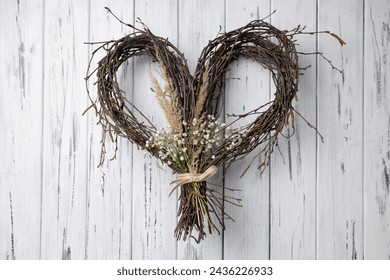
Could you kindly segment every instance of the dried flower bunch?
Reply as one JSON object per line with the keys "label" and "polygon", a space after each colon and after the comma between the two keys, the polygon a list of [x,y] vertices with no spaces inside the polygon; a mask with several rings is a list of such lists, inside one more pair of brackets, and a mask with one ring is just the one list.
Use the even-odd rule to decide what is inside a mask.
{"label": "dried flower bunch", "polygon": [[[204,239],[207,229],[209,233],[224,230],[224,219],[230,218],[224,211],[224,202],[239,204],[240,200],[225,194],[226,187],[212,187],[205,181],[217,172],[219,167],[225,166],[225,170],[233,162],[244,157],[261,144],[265,144],[261,150],[264,160],[259,168],[263,169],[268,165],[269,159],[281,131],[290,121],[294,122],[294,109],[291,102],[297,96],[299,76],[304,68],[298,67],[298,54],[294,37],[301,34],[329,33],[343,45],[343,41],[336,35],[327,31],[321,32],[303,32],[304,28],[298,27],[289,31],[282,31],[262,20],[256,20],[238,29],[219,35],[204,48],[198,61],[195,73],[191,76],[184,55],[166,39],[156,36],[143,24],[143,29],[138,29],[117,19],[122,23],[132,28],[134,32],[120,39],[99,43],[90,44],[101,44],[92,54],[91,61],[95,54],[103,50],[107,53],[98,63],[97,68],[91,70],[91,63],[88,68],[86,80],[96,73],[97,79],[97,98],[92,97],[87,85],[88,94],[92,103],[90,107],[95,109],[103,130],[101,164],[104,160],[106,134],[115,142],[118,136],[126,138],[162,161],[178,174],[178,178],[172,182],[175,186],[173,190],[180,188],[178,215],[179,219],[174,233],[178,240],[192,237],[198,242]],[[242,115],[235,115],[232,123],[227,124],[220,120],[224,90],[225,75],[230,64],[242,56],[254,60],[270,71],[275,87],[275,96],[273,101]],[[152,88],[167,120],[168,128],[160,130],[127,98],[124,91],[120,89],[116,73],[121,64],[130,58],[142,55],[148,55],[157,63],[164,83],[162,87],[155,77],[151,76]],[[257,116],[252,123],[235,129],[230,124],[252,115]],[[197,236],[193,237],[195,229]],[[334,68],[330,61],[325,58]]]}

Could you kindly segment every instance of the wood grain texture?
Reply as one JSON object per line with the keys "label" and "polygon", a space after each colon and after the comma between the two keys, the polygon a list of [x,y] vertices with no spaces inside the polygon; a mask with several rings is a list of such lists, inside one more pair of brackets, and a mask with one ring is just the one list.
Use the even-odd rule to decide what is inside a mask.
{"label": "wood grain texture", "polygon": [[[280,137],[278,143],[278,147],[272,155],[271,168],[271,194],[270,198],[271,212],[271,231],[270,249],[271,259],[314,259],[316,254],[316,132],[309,127],[303,119],[295,115],[295,130],[291,128],[284,129],[283,135],[293,135],[287,139]],[[287,1],[272,0],[272,9],[277,11],[271,18],[272,24],[278,28],[291,30],[303,22],[307,31],[316,31],[316,2],[308,0],[294,1]],[[312,64],[312,67],[305,71],[299,82],[298,101],[293,104],[295,109],[314,125],[316,124],[316,56],[299,56],[299,67],[305,67]],[[297,36],[298,43],[297,50],[308,53],[316,51],[316,36]]]}
{"label": "wood grain texture", "polygon": [[[106,160],[103,166],[99,169],[100,153],[101,127],[96,125],[97,120],[92,111],[88,115],[88,146],[90,150],[88,156],[87,168],[88,172],[87,185],[87,208],[86,259],[108,259],[131,258],[131,239],[132,229],[131,209],[132,193],[131,189],[132,173],[128,171],[132,163],[132,150],[128,141],[120,140],[118,144],[118,151],[116,160],[110,160],[115,154],[115,145],[107,141],[107,151]],[[98,42],[121,37],[129,33],[129,28],[123,25],[104,9],[108,5],[117,16],[127,22],[133,22],[133,3],[128,1],[102,1],[92,1],[90,6],[89,41]],[[123,79],[132,78],[132,67],[125,64],[118,74]],[[125,82],[120,82],[126,89],[132,81]],[[105,54],[101,51],[100,58]],[[91,90],[96,92],[94,86]],[[98,56],[94,62],[98,62]]]}
{"label": "wood grain texture", "polygon": [[365,204],[364,223],[365,227],[364,236],[364,255],[366,259],[390,259],[390,200],[389,189],[390,143],[390,99],[389,95],[390,61],[388,57],[390,53],[390,3],[386,1],[365,1],[365,10],[364,33],[365,34],[364,47],[364,158],[364,172]]}
{"label": "wood grain texture", "polygon": [[[226,211],[236,222],[226,221],[226,230],[224,234],[224,259],[269,259],[269,169],[261,174],[257,168],[260,164],[260,159],[256,160],[244,177],[240,179],[241,174],[261,148],[258,148],[244,159],[233,164],[227,172],[225,179],[225,187],[234,188],[240,190],[230,194],[243,200],[241,208],[227,204]],[[231,69],[227,75],[227,81],[225,87],[225,122],[229,123],[232,119],[227,114],[241,114],[264,104],[270,100],[270,76],[269,72],[253,61],[243,58],[232,64]],[[230,1],[226,2],[226,27],[227,31],[243,26],[253,20],[263,18],[270,14],[270,1]],[[238,122],[237,126],[244,125],[255,119],[251,118]]]}
{"label": "wood grain texture", "polygon": [[[133,259],[176,259],[176,239],[172,236],[176,223],[176,215],[177,201],[175,195],[168,196],[170,183],[174,178],[171,171],[168,167],[162,167],[160,162],[143,151],[136,150],[134,145],[133,171],[134,175],[132,185],[134,195],[133,200]],[[156,98],[155,93],[151,91],[150,74],[159,77],[158,67],[150,57],[139,57],[134,62],[137,69],[134,73],[134,103],[158,128],[167,127],[167,122]],[[173,44],[177,43],[177,0],[165,1],[152,0],[142,1],[136,0],[135,5],[135,15],[147,24],[154,34],[169,39]]]}
{"label": "wood grain texture", "polygon": [[[390,197],[389,192],[390,138],[389,92],[390,6],[387,0],[330,1],[232,0],[201,1],[157,0],[121,0],[75,1],[20,0],[0,2],[0,157],[0,259],[290,259],[390,259]],[[239,188],[243,207],[226,206],[226,210],[237,222],[226,222],[227,230],[221,235],[209,235],[203,243],[176,241],[173,231],[177,221],[177,195],[168,196],[169,183],[175,177],[170,171],[125,139],[118,139],[118,152],[115,160],[108,160],[114,155],[115,145],[107,143],[107,161],[99,169],[101,131],[94,113],[90,110],[83,118],[81,114],[88,105],[84,82],[88,59],[95,46],[85,45],[85,41],[102,41],[123,36],[133,31],[120,23],[105,10],[106,5],[125,22],[134,23],[139,16],[157,36],[168,37],[184,54],[192,72],[204,45],[221,31],[230,30],[277,10],[268,20],[279,29],[290,29],[299,24],[306,25],[308,30],[330,30],[340,35],[348,44],[343,48],[331,37],[325,34],[297,37],[300,51],[310,52],[319,50],[343,70],[343,74],[334,71],[324,59],[314,56],[300,56],[300,66],[313,65],[301,78],[296,109],[323,133],[325,143],[296,115],[295,135],[288,139],[280,138],[278,148],[272,156],[271,168],[261,175],[254,165],[241,180],[239,176],[251,158],[236,163],[228,172],[224,182],[226,187]],[[243,112],[272,98],[273,88],[268,72],[250,60],[241,59],[231,65],[227,78],[224,116],[228,123],[228,114]],[[120,86],[137,106],[160,127],[167,124],[150,88],[149,73],[159,77],[157,66],[147,56],[124,62],[118,73]],[[285,129],[284,134],[292,133],[292,129]],[[218,183],[221,174],[212,179]],[[92,80],[89,85],[95,91]]]}
{"label": "wood grain texture", "polygon": [[41,192],[42,180],[41,174],[42,168],[42,139],[43,57],[43,48],[42,43],[43,37],[43,1],[2,1],[0,5],[0,36],[1,40],[0,49],[2,54],[0,60],[0,72],[1,76],[0,85],[0,152],[1,156],[0,165],[0,259],[38,259],[40,255]]}
{"label": "wood grain texture", "polygon": [[318,199],[317,244],[318,248],[317,257],[321,259],[363,259],[363,158],[362,154],[363,148],[362,130],[363,126],[362,112],[363,104],[362,74],[363,60],[362,53],[363,31],[363,1],[320,1],[318,8],[318,30],[331,30],[339,34],[348,43],[342,49],[337,41],[326,35],[319,35],[318,40],[319,51],[325,53],[336,65],[341,67],[343,74],[333,71],[325,60],[319,58],[318,71],[318,128],[326,139],[324,143],[318,142],[318,185],[317,195]]}
{"label": "wood grain texture", "polygon": [[80,98],[80,94],[85,88],[82,76],[87,65],[87,48],[82,43],[88,39],[88,6],[81,1],[64,1],[58,2],[50,1],[45,4],[44,46],[47,50],[44,57],[44,67],[43,140],[43,179],[42,202],[42,259],[84,259],[85,255],[86,197],[86,172],[85,159],[87,155],[87,148],[86,137],[87,133],[86,118],[80,117],[83,111],[87,106],[87,98]]}
{"label": "wood grain texture", "polygon": [[[225,4],[223,0],[209,1],[205,0],[197,1],[184,0],[186,1],[179,1],[179,19],[178,23],[179,29],[179,36],[178,47],[185,56],[191,73],[194,72],[198,58],[202,50],[206,45],[208,41],[216,37],[220,29],[224,30],[225,14]],[[185,242],[181,241],[178,244],[178,259],[222,259],[222,235],[213,234],[206,237],[205,242],[198,244],[191,239]],[[221,177],[217,174],[213,179],[215,183],[219,183]]]}

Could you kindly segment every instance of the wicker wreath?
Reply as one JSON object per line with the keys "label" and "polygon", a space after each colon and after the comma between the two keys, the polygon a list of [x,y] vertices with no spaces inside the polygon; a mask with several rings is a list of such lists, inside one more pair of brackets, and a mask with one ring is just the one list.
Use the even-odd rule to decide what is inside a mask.
{"label": "wicker wreath", "polygon": [[[129,24],[122,23],[132,28],[134,32],[119,39],[101,43],[93,53],[88,68],[86,80],[96,73],[97,79],[97,97],[93,97],[87,87],[91,103],[90,107],[95,109],[104,132],[102,142],[101,165],[104,160],[106,135],[115,142],[118,136],[124,137],[168,165],[179,177],[173,181],[174,189],[180,188],[178,215],[179,219],[174,232],[176,238],[185,240],[191,236],[199,243],[206,235],[206,227],[209,232],[224,230],[224,219],[231,217],[224,212],[224,202],[239,204],[241,200],[226,195],[223,186],[215,187],[205,182],[217,172],[219,167],[229,167],[232,162],[242,158],[263,143],[261,151],[263,160],[259,168],[263,170],[268,165],[269,159],[281,131],[289,122],[294,123],[294,109],[292,103],[297,96],[299,76],[304,69],[298,66],[298,54],[294,37],[300,34],[328,33],[344,44],[338,36],[327,31],[321,32],[303,32],[304,28],[299,26],[291,31],[281,31],[263,20],[255,20],[240,28],[220,35],[209,43],[203,50],[198,61],[195,73],[191,75],[184,57],[176,47],[166,39],[156,36],[141,22],[143,29],[136,28]],[[224,93],[225,74],[229,69],[229,65],[240,57],[244,57],[254,60],[270,71],[275,87],[274,100],[242,115],[233,115],[233,122],[225,125],[220,116]],[[151,76],[152,88],[165,115],[168,125],[166,129],[160,130],[126,97],[126,93],[119,87],[117,76],[118,68],[130,58],[143,55],[150,56],[158,66],[165,85],[161,86],[155,77]],[[251,115],[257,116],[252,123],[233,129],[230,124]],[[91,64],[96,53],[104,50],[107,54],[98,62],[98,66],[92,70]],[[194,228],[198,236],[193,235]],[[324,57],[335,68],[331,62]]]}

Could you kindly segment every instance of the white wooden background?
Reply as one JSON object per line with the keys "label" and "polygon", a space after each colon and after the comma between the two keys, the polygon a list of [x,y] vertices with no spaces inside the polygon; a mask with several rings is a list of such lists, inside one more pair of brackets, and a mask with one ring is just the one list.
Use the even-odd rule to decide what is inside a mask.
{"label": "white wooden background", "polygon": [[[249,0],[245,1],[223,0],[203,1],[155,0],[100,0],[96,1],[0,0],[0,259],[390,259],[390,98],[389,94],[390,68],[390,2],[386,0],[295,0]],[[80,115],[88,105],[84,81],[88,59],[92,50],[85,42],[118,38],[131,31],[107,13],[103,6],[108,6],[126,22],[133,23],[138,16],[158,35],[169,38],[187,56],[189,67],[193,70],[198,56],[208,40],[216,36],[220,27],[227,31],[276,11],[268,20],[279,29],[291,29],[299,24],[306,25],[308,30],[330,30],[340,35],[348,44],[341,49],[337,41],[326,35],[298,36],[299,49],[306,52],[321,51],[344,71],[342,75],[332,70],[325,61],[314,56],[301,56],[301,65],[313,65],[301,78],[298,103],[294,106],[325,136],[325,143],[298,117],[295,136],[288,140],[280,138],[279,151],[273,154],[270,168],[262,175],[255,167],[242,179],[238,178],[248,159],[231,169],[225,181],[226,186],[242,188],[243,208],[227,206],[227,210],[237,221],[227,223],[227,230],[220,236],[209,236],[199,246],[192,241],[178,243],[172,235],[176,220],[177,197],[168,197],[168,184],[174,178],[169,170],[160,169],[154,160],[124,140],[120,142],[118,158],[98,168],[101,131],[91,110],[85,117]],[[232,65],[231,78],[227,83],[226,113],[240,113],[273,98],[269,73],[253,62],[242,59]],[[162,115],[150,91],[148,69],[157,70],[149,58],[141,58],[122,66],[121,83],[135,103],[155,121],[162,124]]]}

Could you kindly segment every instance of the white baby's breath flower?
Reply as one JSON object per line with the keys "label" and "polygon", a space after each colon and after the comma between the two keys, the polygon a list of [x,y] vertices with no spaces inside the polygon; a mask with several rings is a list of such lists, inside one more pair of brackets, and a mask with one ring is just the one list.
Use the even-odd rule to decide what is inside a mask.
{"label": "white baby's breath flower", "polygon": [[209,114],[205,119],[200,120],[195,118],[191,121],[189,127],[187,121],[182,121],[183,125],[188,127],[181,133],[175,133],[172,128],[162,129],[158,131],[146,141],[145,145],[147,149],[154,148],[158,151],[158,157],[169,165],[176,164],[183,164],[187,156],[188,144],[196,146],[200,145],[202,155],[215,160],[216,156],[212,154],[214,146],[226,145],[225,150],[231,150],[234,145],[242,142],[241,134],[233,130],[220,120]]}

